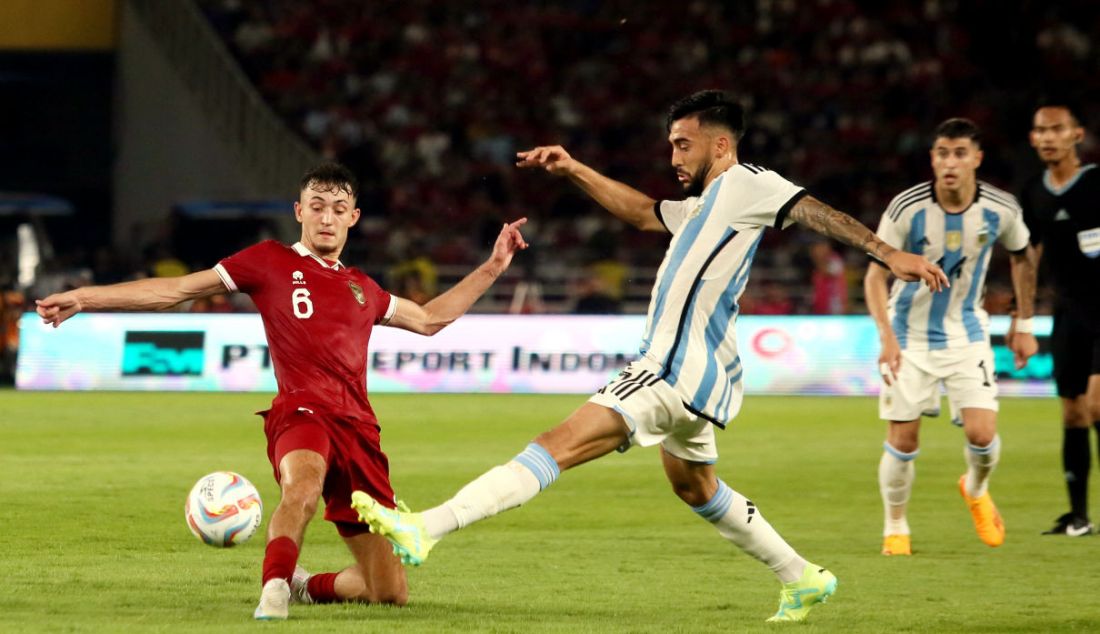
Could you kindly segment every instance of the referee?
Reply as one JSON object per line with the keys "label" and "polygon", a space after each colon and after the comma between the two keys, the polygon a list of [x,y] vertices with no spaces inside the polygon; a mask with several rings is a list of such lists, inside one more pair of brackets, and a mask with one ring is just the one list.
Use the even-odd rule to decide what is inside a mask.
{"label": "referee", "polygon": [[[1027,181],[1019,198],[1032,239],[1055,293],[1054,322],[1051,339],[1055,381],[1062,406],[1064,430],[1062,456],[1070,507],[1046,533],[1076,537],[1092,534],[1093,527],[1088,514],[1088,482],[1091,462],[1089,428],[1094,425],[1100,435],[1100,173],[1095,164],[1082,165],[1076,149],[1085,136],[1078,110],[1062,102],[1051,102],[1036,110],[1029,140],[1047,169]],[[1016,331],[1029,332],[1032,320],[1016,320]]]}

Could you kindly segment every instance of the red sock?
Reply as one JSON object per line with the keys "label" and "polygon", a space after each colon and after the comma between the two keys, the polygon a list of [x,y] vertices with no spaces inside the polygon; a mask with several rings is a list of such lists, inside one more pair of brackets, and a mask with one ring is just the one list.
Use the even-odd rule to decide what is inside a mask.
{"label": "red sock", "polygon": [[319,573],[311,576],[308,581],[307,588],[309,594],[314,603],[329,603],[341,601],[343,600],[336,595],[334,587],[336,578],[339,573]]}
{"label": "red sock", "polygon": [[267,544],[263,566],[262,584],[266,584],[271,579],[281,578],[289,581],[293,574],[299,554],[299,549],[297,545],[290,537],[276,537]]}

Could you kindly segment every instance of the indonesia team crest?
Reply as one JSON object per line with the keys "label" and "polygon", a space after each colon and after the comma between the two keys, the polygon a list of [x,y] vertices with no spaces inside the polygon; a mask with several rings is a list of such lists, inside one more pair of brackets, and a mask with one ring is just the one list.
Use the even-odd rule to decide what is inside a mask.
{"label": "indonesia team crest", "polygon": [[361,305],[365,304],[365,296],[362,287],[349,280],[348,285],[353,295],[359,304]]}

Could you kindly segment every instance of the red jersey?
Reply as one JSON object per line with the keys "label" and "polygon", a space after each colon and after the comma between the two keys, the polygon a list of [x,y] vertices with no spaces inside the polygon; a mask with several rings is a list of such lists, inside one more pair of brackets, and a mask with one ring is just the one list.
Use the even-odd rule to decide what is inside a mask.
{"label": "red jersey", "polygon": [[396,309],[396,299],[361,271],[336,263],[330,264],[299,243],[289,247],[269,239],[221,260],[214,268],[229,290],[247,293],[256,305],[263,321],[278,389],[273,406],[291,399],[295,405],[313,405],[349,418],[377,422],[367,398],[366,371],[368,342],[374,325],[386,323]]}

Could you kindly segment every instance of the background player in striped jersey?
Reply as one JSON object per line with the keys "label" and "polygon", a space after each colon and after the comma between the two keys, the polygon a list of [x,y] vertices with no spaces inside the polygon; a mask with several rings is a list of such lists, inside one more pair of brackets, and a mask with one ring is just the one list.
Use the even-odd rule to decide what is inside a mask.
{"label": "background player in striped jersey", "polygon": [[665,472],[676,494],[724,537],[769,567],[784,585],[775,621],[803,621],[811,607],[833,593],[837,579],[829,572],[806,561],[771,528],[754,504],[716,477],[714,465],[717,458],[714,431],[735,417],[742,403],[742,374],[734,329],[739,297],[747,281],[750,265],[765,227],[783,228],[796,221],[880,258],[900,277],[938,289],[948,283],[942,271],[924,258],[892,248],[851,217],[825,205],[779,175],[761,167],[739,163],[736,151],[744,126],[742,107],[720,91],[703,91],[674,104],[667,118],[672,164],[688,198],[681,201],[657,201],[578,162],[558,145],[518,153],[518,166],[566,176],[612,214],[642,230],[669,232],[673,237],[655,281],[640,358],[557,427],[542,434],[512,461],[489,470],[442,505],[422,513],[401,513],[384,509],[364,494],[356,493],[354,504],[374,530],[387,536],[409,564],[420,564],[436,541],[452,531],[526,502],[552,483],[562,471],[631,445],[660,445]]}
{"label": "background player in striped jersey", "polygon": [[1031,238],[1054,289],[1055,305],[1051,341],[1055,381],[1063,412],[1063,464],[1071,511],[1058,518],[1047,534],[1089,535],[1093,527],[1088,515],[1088,483],[1091,466],[1089,427],[1094,426],[1100,435],[1100,269],[1100,171],[1095,164],[1082,164],[1076,148],[1084,139],[1084,130],[1075,110],[1061,101],[1052,103],[1035,111],[1030,140],[1047,169],[1027,182],[1021,194],[1025,220],[1031,232]]}
{"label": "background player in striped jersey", "polygon": [[[919,452],[919,434],[922,405],[939,396],[939,382],[945,383],[949,400],[960,408],[967,442],[964,454],[968,469],[958,482],[983,543],[996,547],[1004,541],[1004,525],[988,492],[988,479],[1000,456],[1000,442],[996,431],[997,393],[986,311],[982,308],[983,288],[993,245],[998,239],[1010,252],[1012,276],[1021,323],[1034,315],[1035,276],[1021,209],[1013,196],[975,178],[982,158],[979,128],[969,120],[955,118],[943,122],[936,129],[930,154],[935,180],[915,186],[896,196],[879,221],[878,236],[889,245],[923,254],[939,263],[953,283],[948,292],[933,294],[918,284],[897,279],[887,299],[888,270],[872,263],[865,276],[866,302],[881,336],[880,370],[885,384],[881,390],[879,412],[890,423],[879,468],[879,483],[885,509],[883,555],[910,555],[911,549],[906,510],[915,474],[914,461]],[[1025,325],[1008,341],[1021,366],[1037,349],[1037,341]]]}
{"label": "background player in striped jersey", "polygon": [[[262,593],[253,617],[262,620],[286,620],[289,601],[318,602],[353,601],[405,604],[407,597],[406,573],[384,540],[367,532],[350,506],[352,490],[367,489],[393,507],[395,497],[389,480],[388,461],[379,444],[380,429],[368,399],[366,381],[367,348],[373,325],[387,325],[427,335],[434,334],[464,313],[509,265],[515,250],[527,247],[518,230],[525,218],[503,226],[488,260],[451,289],[423,305],[386,293],[368,276],[339,262],[349,230],[359,219],[357,179],[342,165],[326,162],[304,174],[293,212],[302,227],[301,240],[290,247],[269,239],[224,259],[213,268],[177,278],[157,278],[106,286],[88,287],[50,296],[38,302],[38,314],[54,326],[83,310],[164,310],[185,301],[231,291],[250,294],[262,318],[279,389],[270,410],[263,412],[268,454],[282,495],[268,522],[268,541],[263,564]],[[319,497],[325,498],[325,519],[333,523],[354,557],[354,563],[341,571],[309,575],[296,566],[306,526],[316,513]]]}

